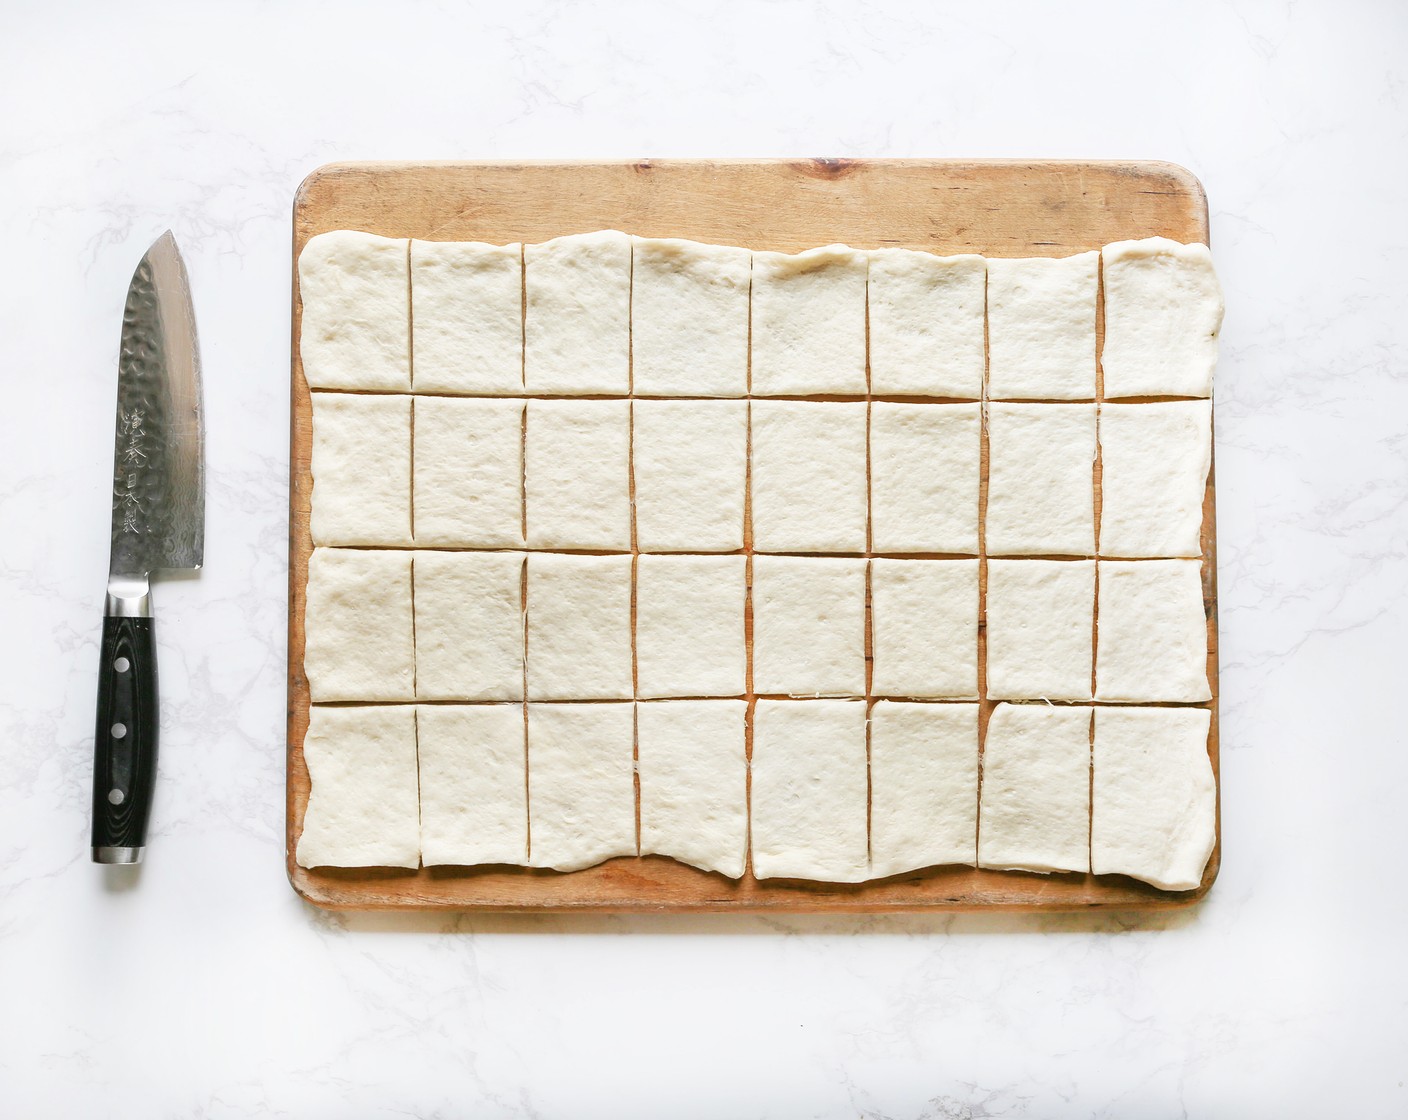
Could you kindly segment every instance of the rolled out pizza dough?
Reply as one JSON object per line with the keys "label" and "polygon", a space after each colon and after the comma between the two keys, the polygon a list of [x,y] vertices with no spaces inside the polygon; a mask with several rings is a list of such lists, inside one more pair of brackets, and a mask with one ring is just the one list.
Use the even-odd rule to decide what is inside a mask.
{"label": "rolled out pizza dough", "polygon": [[867,254],[842,245],[831,245],[795,254],[760,252],[753,254],[752,307],[751,392],[756,396],[785,396],[819,394],[864,395],[867,391],[866,364],[866,296]]}
{"label": "rolled out pizza dough", "polygon": [[631,329],[633,392],[642,396],[711,397],[745,397],[748,391],[749,292],[752,254],[747,249],[676,239],[637,238],[632,238]]}
{"label": "rolled out pizza dough", "polygon": [[307,242],[298,259],[299,293],[301,304],[300,352],[304,375],[310,388],[407,392],[411,388],[409,320],[408,242],[346,229],[316,235]]}
{"label": "rolled out pizza dough", "polygon": [[421,848],[424,865],[526,864],[528,832],[525,722],[522,704],[436,705],[417,707],[417,747],[419,766]]}
{"label": "rolled out pizza dough", "polygon": [[527,393],[552,395],[627,394],[630,390],[630,294],[631,238],[625,234],[610,230],[562,237],[524,247],[525,320],[524,383]]}
{"label": "rolled out pizza dough", "polygon": [[1099,253],[1093,251],[1062,258],[990,259],[987,263],[987,291],[989,358],[988,396],[994,400],[1024,399],[1091,400],[1096,394],[1096,313]]}
{"label": "rolled out pizza dough", "polygon": [[979,399],[982,394],[985,359],[985,306],[986,260],[976,255],[941,256],[907,249],[891,248],[869,251],[868,278],[870,390],[877,395],[928,396]]}
{"label": "rolled out pizza dough", "polygon": [[424,545],[489,548],[520,547],[524,544],[522,491],[524,402],[520,399],[482,399],[418,396],[414,397],[414,506],[416,543]]}
{"label": "rolled out pizza dough", "polygon": [[873,549],[880,553],[978,553],[981,440],[981,406],[876,402],[870,406],[870,509]]}
{"label": "rolled out pizza dough", "polygon": [[746,556],[704,556],[642,555],[637,559],[635,646],[638,696],[642,698],[740,696],[745,692],[747,652],[745,638]]}
{"label": "rolled out pizza dough", "polygon": [[416,868],[419,864],[420,842],[415,706],[394,706],[312,707],[302,749],[310,780],[310,793],[296,849],[296,861],[302,867],[348,867],[379,866]]}
{"label": "rolled out pizza dough", "polygon": [[785,878],[857,883],[869,877],[867,845],[866,706],[862,701],[830,700],[792,701],[759,700],[756,704],[752,762],[752,871],[758,879]]}
{"label": "rolled out pizza dough", "polygon": [[1100,533],[1100,554],[1115,557],[1194,557],[1200,555],[1204,492],[1211,463],[1211,404],[1208,400],[1133,404],[1101,404],[1099,430],[1102,471]]}
{"label": "rolled out pizza dough", "polygon": [[999,704],[992,713],[984,742],[978,848],[979,865],[988,868],[1040,871],[1089,871],[1089,809],[1091,708],[1087,706],[1058,706],[1042,704]]}
{"label": "rolled out pizza dough", "polygon": [[1200,708],[1099,708],[1095,714],[1091,848],[1092,871],[1098,874],[1127,874],[1166,890],[1191,890],[1199,885],[1216,840],[1216,783],[1207,751],[1210,711]]}
{"label": "rolled out pizza dough", "polygon": [[523,696],[524,618],[521,591],[525,555],[516,552],[424,551],[413,553],[416,677],[416,695],[421,700],[521,700]]}
{"label": "rolled out pizza dough", "polygon": [[413,642],[411,551],[315,548],[309,558],[305,610],[305,643],[303,666],[312,702],[413,700],[415,696],[415,654]]}
{"label": "rolled out pizza dough", "polygon": [[310,529],[314,545],[394,546],[411,544],[411,396],[311,393],[312,423]]}
{"label": "rolled out pizza dough", "polygon": [[579,870],[616,856],[637,855],[633,763],[634,741],[634,704],[628,703],[532,704],[528,705],[528,768],[531,865],[564,871]]}
{"label": "rolled out pizza dough", "polygon": [[672,700],[639,703],[636,707],[640,782],[641,854],[659,854],[736,879],[743,875],[747,851],[747,764],[745,753],[747,703],[741,700]]}
{"label": "rolled out pizza dough", "polygon": [[871,876],[878,878],[942,864],[975,864],[976,858],[978,782],[978,705],[909,703],[883,700],[873,705],[870,716]]}
{"label": "rolled out pizza dough", "polygon": [[474,242],[411,241],[410,256],[414,389],[420,393],[458,393],[478,395],[520,395],[523,391],[522,245],[516,243],[500,246]]}
{"label": "rolled out pizza dough", "polygon": [[1107,244],[1102,251],[1105,304],[1105,333],[1101,361],[1106,399],[1143,395],[1210,396],[1219,335],[1223,317],[1223,300],[1208,247],[1200,243],[1184,244],[1157,237]]}
{"label": "rolled out pizza dough", "polygon": [[746,401],[636,400],[632,403],[634,492],[637,544],[642,552],[724,552],[743,549],[746,477],[748,466],[748,405]]}
{"label": "rolled out pizza dough", "polygon": [[1095,699],[1126,702],[1150,701],[1197,702],[1212,698],[1206,670],[1207,647],[1207,622],[1202,595],[1201,562],[1197,560],[1100,561]]}
{"label": "rolled out pizza dough", "polygon": [[753,691],[762,695],[816,696],[821,695],[863,696],[865,691],[865,585],[867,560],[861,559],[754,556],[753,561]]}

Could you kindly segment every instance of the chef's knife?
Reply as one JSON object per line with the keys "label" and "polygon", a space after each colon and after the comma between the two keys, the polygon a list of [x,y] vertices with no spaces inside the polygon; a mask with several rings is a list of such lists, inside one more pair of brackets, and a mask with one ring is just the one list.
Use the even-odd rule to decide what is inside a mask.
{"label": "chef's knife", "polygon": [[203,561],[204,521],[203,436],[199,352],[187,274],[173,235],[167,230],[147,251],[132,278],[125,305],[119,360],[110,562],[101,645],[94,761],[91,856],[96,863],[131,864],[142,858],[155,778],[158,737],[158,696],[150,576],[159,570],[198,569]]}

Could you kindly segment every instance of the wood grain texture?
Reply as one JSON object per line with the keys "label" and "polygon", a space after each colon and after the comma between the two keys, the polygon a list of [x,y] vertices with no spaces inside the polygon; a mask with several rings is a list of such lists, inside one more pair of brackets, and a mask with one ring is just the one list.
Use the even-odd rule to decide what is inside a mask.
{"label": "wood grain texture", "polygon": [[[674,237],[790,252],[837,241],[861,248],[897,246],[943,253],[974,252],[996,257],[1069,255],[1123,239],[1162,235],[1182,242],[1209,241],[1206,200],[1198,180],[1179,166],[1152,162],[968,161],[918,160],[644,161],[621,163],[366,163],[329,165],[312,173],[298,190],[293,213],[293,258],[314,234],[345,227],[399,238],[536,242],[569,233],[615,228],[643,236]],[[627,858],[569,874],[522,868],[304,869],[293,856],[310,789],[302,751],[310,701],[303,669],[305,588],[311,543],[309,528],[311,406],[299,356],[301,310],[295,266],[293,276],[288,719],[286,865],[294,890],[315,905],[336,908],[439,908],[484,910],[869,912],[932,909],[1072,910],[1093,908],[1152,909],[1188,906],[1205,896],[1220,868],[1220,781],[1218,841],[1198,890],[1173,894],[1121,876],[1039,875],[948,866],[857,885],[727,879],[659,857]],[[1214,474],[1209,471],[1202,533],[1211,702],[1210,759],[1218,773],[1218,666]],[[980,486],[986,492],[986,437]],[[993,705],[981,703],[984,726]]]}

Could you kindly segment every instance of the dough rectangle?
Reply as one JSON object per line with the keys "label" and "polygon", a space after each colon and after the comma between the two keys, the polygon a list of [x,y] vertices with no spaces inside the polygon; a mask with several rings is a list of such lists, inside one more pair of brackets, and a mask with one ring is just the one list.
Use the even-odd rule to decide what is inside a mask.
{"label": "dough rectangle", "polygon": [[1204,492],[1211,463],[1211,404],[1208,400],[1137,404],[1102,404],[1098,422],[1102,470],[1100,537],[1100,554],[1118,557],[1194,557],[1200,555]]}
{"label": "dough rectangle", "polygon": [[616,230],[565,236],[524,247],[525,320],[524,385],[529,394],[587,395],[592,394],[626,395],[630,390],[630,301],[631,237]]}
{"label": "dough rectangle", "polygon": [[866,394],[866,254],[842,245],[831,245],[795,254],[760,252],[753,254],[752,306],[751,391],[755,396],[785,396],[819,394]]}
{"label": "dough rectangle", "polygon": [[1099,252],[1092,251],[1063,258],[990,259],[987,263],[987,296],[989,365],[988,396],[994,400],[1017,399],[1092,400],[1096,393],[1096,316]]}
{"label": "dough rectangle", "polygon": [[1101,360],[1106,398],[1154,395],[1209,397],[1217,355],[1217,341],[1223,317],[1223,300],[1208,247],[1202,243],[1182,244],[1163,237],[1110,243],[1102,250],[1105,309],[1105,332]]}
{"label": "dough rectangle", "polygon": [[631,401],[625,400],[530,400],[527,404],[525,449],[527,542],[531,548],[627,550],[631,549],[631,523],[629,459]]}
{"label": "dough rectangle", "polygon": [[987,695],[993,699],[1091,700],[1092,635],[1095,603],[1095,565],[1094,561],[988,560],[987,565],[986,623],[987,647]]}
{"label": "dough rectangle", "polygon": [[732,551],[744,548],[745,495],[748,461],[748,405],[746,401],[637,400],[632,404],[634,493],[637,545],[642,552]]}
{"label": "dough rectangle", "polygon": [[748,394],[748,348],[751,253],[747,249],[682,240],[634,237],[633,244],[631,303],[633,393],[644,396],[743,397]]}
{"label": "dough rectangle", "polygon": [[526,864],[528,833],[525,721],[522,704],[490,704],[486,705],[421,705],[417,709],[421,847],[424,865]]}
{"label": "dough rectangle", "polygon": [[643,698],[740,696],[745,692],[747,652],[745,638],[746,556],[676,556],[642,555],[636,561],[636,625],[637,695]]}
{"label": "dough rectangle", "polygon": [[1061,707],[1037,704],[1000,704],[992,711],[983,746],[978,861],[981,868],[1089,872],[1089,811],[1091,708],[1086,706]]}
{"label": "dough rectangle", "polygon": [[974,864],[977,857],[979,705],[909,703],[881,700],[870,711],[871,877],[879,878],[943,864]]}
{"label": "dough rectangle", "polygon": [[296,861],[302,867],[418,867],[420,845],[415,708],[409,704],[388,706],[312,707],[302,749],[311,788],[296,848]]}
{"label": "dough rectangle", "polygon": [[754,400],[751,406],[751,507],[753,548],[761,552],[865,552],[867,531],[867,490],[866,467],[867,411],[866,403],[771,401]]}
{"label": "dough rectangle", "polygon": [[1094,554],[1094,464],[1096,456],[1096,409],[1094,405],[996,404],[988,405],[989,459],[989,485],[986,510],[985,543],[989,556],[1044,554],[1090,556]]}
{"label": "dough rectangle", "polygon": [[737,880],[744,872],[747,847],[747,816],[746,703],[741,700],[668,700],[636,704],[640,789],[640,853],[663,855]]}
{"label": "dough rectangle", "polygon": [[633,703],[528,704],[528,769],[531,866],[570,871],[592,866],[612,857],[637,855],[634,777],[634,707]]}
{"label": "dough rectangle", "polygon": [[310,393],[312,420],[310,528],[314,545],[399,546],[411,544],[411,400],[410,396]]}
{"label": "dough rectangle", "polygon": [[866,708],[864,702],[840,700],[781,701],[759,700],[755,706],[751,794],[751,844],[753,873],[758,879],[785,878],[838,882],[859,882],[868,877],[867,822]]}
{"label": "dough rectangle", "polygon": [[817,696],[863,696],[865,692],[865,584],[867,560],[857,559],[754,556],[752,574],[753,648],[753,689],[759,695]]}
{"label": "dough rectangle", "polygon": [[316,548],[309,559],[306,591],[304,669],[312,702],[414,700],[415,680],[412,607],[411,552]]}
{"label": "dough rectangle", "polygon": [[1099,588],[1095,699],[1122,702],[1156,701],[1197,702],[1212,698],[1206,671],[1207,625],[1203,602],[1200,560],[1100,561]]}
{"label": "dough rectangle", "polygon": [[967,699],[978,699],[977,646],[979,602],[979,560],[901,560],[878,558],[871,561],[872,640],[873,668],[871,694],[878,696]]}
{"label": "dough rectangle", "polygon": [[304,376],[310,388],[405,392],[411,389],[408,262],[409,242],[345,229],[316,235],[306,243],[298,259],[299,291],[302,307],[300,350]]}
{"label": "dough rectangle", "polygon": [[979,399],[982,394],[985,360],[986,260],[976,255],[939,256],[903,248],[870,250],[868,273],[869,356],[871,391],[878,395],[927,396]]}
{"label": "dough rectangle", "polygon": [[1216,840],[1216,783],[1207,750],[1211,713],[1198,708],[1100,708],[1095,713],[1091,837],[1091,869],[1097,874],[1127,874],[1165,890],[1182,891],[1198,887]]}
{"label": "dough rectangle", "polygon": [[508,552],[443,552],[421,551],[413,554],[416,674],[416,696],[423,700],[521,700],[523,696],[524,620],[522,598],[523,554]]}
{"label": "dough rectangle", "polygon": [[414,389],[420,393],[450,393],[517,396],[523,394],[523,284],[521,244],[493,245],[476,242],[410,241],[410,261]]}
{"label": "dough rectangle", "polygon": [[524,402],[520,399],[471,399],[419,396],[414,399],[414,531],[417,544],[488,548],[519,547],[523,546],[523,440]]}
{"label": "dough rectangle", "polygon": [[872,541],[875,552],[978,553],[979,540],[979,507],[981,464],[981,405],[898,404],[876,401],[870,408],[870,506]]}
{"label": "dough rectangle", "polygon": [[532,553],[527,560],[527,680],[530,700],[625,699],[633,696],[631,609],[632,556],[576,556]]}

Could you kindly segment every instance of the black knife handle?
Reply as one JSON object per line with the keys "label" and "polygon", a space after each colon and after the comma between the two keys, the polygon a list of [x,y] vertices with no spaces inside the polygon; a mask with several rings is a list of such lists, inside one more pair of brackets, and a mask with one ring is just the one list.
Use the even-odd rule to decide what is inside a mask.
{"label": "black knife handle", "polygon": [[107,617],[103,625],[95,738],[92,825],[93,860],[100,863],[139,863],[144,847],[154,785],[158,744],[157,671],[152,617]]}

